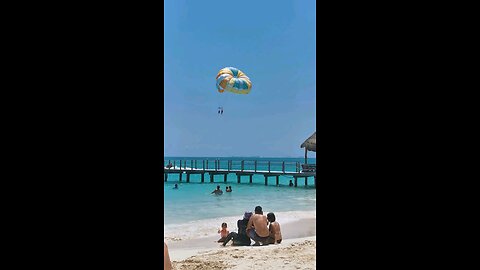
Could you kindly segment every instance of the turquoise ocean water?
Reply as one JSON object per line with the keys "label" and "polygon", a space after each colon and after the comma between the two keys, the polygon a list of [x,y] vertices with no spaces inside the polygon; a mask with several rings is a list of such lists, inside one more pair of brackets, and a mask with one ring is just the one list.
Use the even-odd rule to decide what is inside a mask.
{"label": "turquoise ocean water", "polygon": [[[309,178],[308,186],[305,186],[304,179],[299,178],[297,188],[288,186],[289,181],[294,179],[290,176],[279,176],[279,186],[275,186],[275,177],[270,177],[268,186],[264,186],[264,176],[255,174],[251,185],[248,176],[243,176],[239,185],[237,181],[236,174],[228,174],[227,183],[224,183],[223,176],[215,176],[214,183],[210,183],[209,175],[205,174],[205,183],[200,183],[201,176],[191,174],[190,183],[186,183],[186,176],[184,175],[180,183],[178,174],[170,174],[164,185],[164,229],[165,235],[173,237],[186,238],[189,232],[208,234],[210,228],[214,228],[222,222],[227,220],[235,224],[236,220],[240,218],[246,210],[253,211],[255,206],[259,205],[263,207],[264,212],[284,213],[288,212],[289,217],[311,216],[316,209],[316,190],[313,185],[313,177]],[[222,168],[226,168],[227,160],[237,160],[231,166],[240,166],[241,160],[257,161],[257,170],[268,170],[267,161],[271,162],[271,170],[282,170],[282,160],[288,163],[285,167],[287,171],[295,171],[295,162],[304,163],[304,158],[237,158],[219,158]],[[181,160],[186,160],[186,166],[190,168],[191,160],[201,160],[203,158],[165,157],[166,163],[175,161],[177,167]],[[218,184],[224,192],[222,196],[210,194]],[[178,231],[178,226],[183,227],[183,235],[173,235],[173,231]],[[232,186],[233,193],[225,193],[225,186]],[[244,166],[249,168],[254,162],[245,162]],[[316,163],[316,158],[309,158],[308,163]],[[214,168],[213,157],[209,164],[209,168]],[[173,189],[174,184],[178,184],[180,189]],[[205,226],[205,231],[201,230],[200,226]],[[197,167],[202,165],[197,161]]]}

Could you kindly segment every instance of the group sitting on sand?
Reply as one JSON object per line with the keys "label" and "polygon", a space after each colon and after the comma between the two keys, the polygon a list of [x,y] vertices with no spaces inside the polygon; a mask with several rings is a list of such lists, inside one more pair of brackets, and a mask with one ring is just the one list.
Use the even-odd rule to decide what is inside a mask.
{"label": "group sitting on sand", "polygon": [[[247,211],[244,213],[243,218],[237,221],[238,232],[229,232],[227,228],[227,223],[223,222],[218,232],[222,237],[217,241],[222,243],[225,247],[231,239],[232,241],[232,246],[251,246],[251,239],[255,242],[253,246],[267,245],[272,244],[280,244],[282,241],[282,237],[279,223],[276,220],[274,213],[268,213],[266,217],[263,214],[262,206],[256,206],[254,213]],[[164,269],[172,270],[172,266],[167,246],[164,241]]]}
{"label": "group sitting on sand", "polygon": [[256,246],[281,243],[282,237],[279,223],[276,220],[274,213],[269,213],[265,217],[261,206],[256,206],[254,215],[253,213],[248,211],[244,213],[243,219],[237,221],[238,233],[234,232],[228,232],[226,223],[222,223],[222,228],[217,232],[221,234],[221,238],[217,242],[223,242],[223,247],[231,240],[233,240],[232,246],[251,246],[251,239],[255,242],[252,246]]}

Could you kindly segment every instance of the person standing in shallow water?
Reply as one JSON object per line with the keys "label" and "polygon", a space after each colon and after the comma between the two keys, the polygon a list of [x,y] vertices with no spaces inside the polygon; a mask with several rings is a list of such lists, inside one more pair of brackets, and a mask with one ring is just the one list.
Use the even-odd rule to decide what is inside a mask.
{"label": "person standing in shallow water", "polygon": [[217,189],[211,192],[211,194],[220,195],[224,194],[223,193],[223,191],[221,190],[219,185],[217,185]]}
{"label": "person standing in shallow water", "polygon": [[290,180],[289,185],[290,187],[294,185],[293,184],[292,180]]}

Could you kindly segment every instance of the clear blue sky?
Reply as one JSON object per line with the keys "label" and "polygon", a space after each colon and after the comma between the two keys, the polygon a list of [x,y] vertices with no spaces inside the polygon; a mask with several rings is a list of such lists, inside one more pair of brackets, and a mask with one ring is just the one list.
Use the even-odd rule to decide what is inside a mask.
{"label": "clear blue sky", "polygon": [[[234,156],[301,157],[305,154],[299,145],[316,130],[316,77],[316,5],[314,0],[293,0],[263,1],[255,0],[233,1],[193,0],[165,0],[164,8],[164,136],[165,156],[206,156],[213,157]],[[252,89],[248,95],[240,95],[228,92],[221,93],[217,91],[215,78],[219,70],[230,65],[241,70],[252,80]],[[219,117],[216,109],[222,105],[225,113]],[[309,157],[315,157],[315,152],[308,152]]]}

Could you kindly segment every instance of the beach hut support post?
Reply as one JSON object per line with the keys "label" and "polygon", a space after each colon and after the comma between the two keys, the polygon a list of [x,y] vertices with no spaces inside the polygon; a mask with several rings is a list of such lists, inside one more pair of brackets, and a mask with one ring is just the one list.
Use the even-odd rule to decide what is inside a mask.
{"label": "beach hut support post", "polygon": [[305,147],[305,164],[307,164],[307,147]]}

